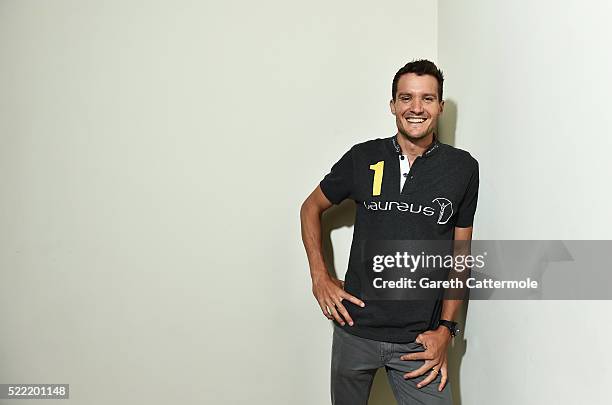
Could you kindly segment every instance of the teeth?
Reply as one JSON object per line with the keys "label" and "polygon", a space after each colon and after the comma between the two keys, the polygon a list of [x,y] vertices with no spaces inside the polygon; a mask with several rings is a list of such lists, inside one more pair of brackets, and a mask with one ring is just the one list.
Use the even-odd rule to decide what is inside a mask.
{"label": "teeth", "polygon": [[413,123],[421,123],[423,122],[427,120],[423,118],[407,118],[407,121]]}

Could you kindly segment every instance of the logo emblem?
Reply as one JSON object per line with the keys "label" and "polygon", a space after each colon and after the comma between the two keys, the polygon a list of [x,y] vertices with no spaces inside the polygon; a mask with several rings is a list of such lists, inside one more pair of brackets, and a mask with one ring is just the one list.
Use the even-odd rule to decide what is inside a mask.
{"label": "logo emblem", "polygon": [[440,224],[446,224],[453,214],[454,213],[451,201],[447,199],[442,197],[438,197],[431,201],[438,204],[440,208],[439,217],[437,223]]}

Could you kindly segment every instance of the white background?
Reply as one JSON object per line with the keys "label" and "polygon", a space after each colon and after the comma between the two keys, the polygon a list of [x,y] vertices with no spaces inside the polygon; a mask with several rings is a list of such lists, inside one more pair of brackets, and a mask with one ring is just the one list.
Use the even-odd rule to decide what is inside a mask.
{"label": "white background", "polygon": [[[223,2],[67,1],[0,1],[0,331],[0,383],[70,383],[72,402],[80,404],[191,404],[328,404],[331,329],[311,296],[307,265],[299,234],[298,206],[332,165],[354,142],[393,135],[395,127],[388,105],[393,74],[415,57],[436,60],[446,75],[445,97],[448,101],[442,132],[448,141],[471,152],[480,161],[481,189],[474,236],[483,239],[610,239],[610,115],[607,110],[612,65],[606,43],[612,11],[607,2],[520,2],[455,1]],[[606,302],[483,302],[470,302],[465,335],[454,354],[457,404],[604,404],[605,383],[612,377],[607,350],[610,305]],[[331,232],[336,269],[343,276],[352,230],[342,222]],[[383,375],[377,374],[371,404],[393,403]]]}

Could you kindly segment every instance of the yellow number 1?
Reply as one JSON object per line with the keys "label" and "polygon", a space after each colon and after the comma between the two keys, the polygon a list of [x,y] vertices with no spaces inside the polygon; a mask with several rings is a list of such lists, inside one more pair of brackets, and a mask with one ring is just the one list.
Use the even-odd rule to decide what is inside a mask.
{"label": "yellow number 1", "polygon": [[383,176],[384,165],[384,161],[380,161],[375,164],[369,166],[370,169],[374,171],[373,186],[372,195],[377,196],[381,194],[381,188]]}

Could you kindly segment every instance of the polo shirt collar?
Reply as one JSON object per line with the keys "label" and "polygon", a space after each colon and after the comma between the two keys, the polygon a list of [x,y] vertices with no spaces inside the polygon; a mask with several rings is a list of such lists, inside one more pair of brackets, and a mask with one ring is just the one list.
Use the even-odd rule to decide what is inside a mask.
{"label": "polo shirt collar", "polygon": [[[434,133],[433,140],[432,142],[422,154],[423,157],[428,157],[435,153],[439,150],[441,144],[436,133]],[[401,155],[401,149],[397,140],[397,134],[389,138],[388,144],[393,152],[397,154],[397,155]]]}

